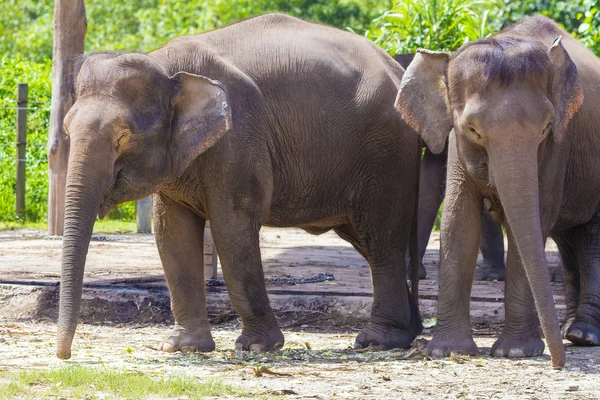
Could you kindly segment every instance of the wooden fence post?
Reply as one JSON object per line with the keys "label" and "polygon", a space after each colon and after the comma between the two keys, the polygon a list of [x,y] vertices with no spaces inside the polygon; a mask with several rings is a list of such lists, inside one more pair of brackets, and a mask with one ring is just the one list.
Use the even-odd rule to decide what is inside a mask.
{"label": "wooden fence post", "polygon": [[50,118],[50,128],[48,139],[49,190],[48,199],[48,229],[49,235],[62,235],[64,227],[65,196],[69,149],[69,143],[63,128],[63,120],[66,114],[74,103],[74,90],[73,67],[75,60],[83,54],[85,37],[87,28],[84,0],[55,0],[54,17],[54,38],[52,80],[52,98]]}
{"label": "wooden fence post", "polygon": [[16,171],[16,214],[19,219],[25,218],[26,167],[27,124],[28,89],[28,84],[19,84],[17,95],[17,118],[16,122],[17,136],[16,144],[17,148]]}
{"label": "wooden fence post", "polygon": [[136,202],[136,209],[137,231],[139,233],[152,233],[151,225],[152,207],[152,198],[153,197],[149,196]]}

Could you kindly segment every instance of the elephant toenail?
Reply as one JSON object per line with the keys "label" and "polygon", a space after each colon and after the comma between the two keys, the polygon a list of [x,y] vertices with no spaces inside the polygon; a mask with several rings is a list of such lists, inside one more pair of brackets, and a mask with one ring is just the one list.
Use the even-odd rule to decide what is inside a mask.
{"label": "elephant toenail", "polygon": [[161,350],[165,352],[169,352],[171,353],[176,351],[175,347],[170,344],[166,343],[163,343],[160,347]]}
{"label": "elephant toenail", "polygon": [[505,357],[505,353],[503,349],[495,349],[493,353],[493,357],[499,358],[504,357]]}
{"label": "elephant toenail", "polygon": [[521,358],[525,356],[524,350],[522,349],[516,348],[512,348],[514,349],[510,349],[508,353],[508,358]]}
{"label": "elephant toenail", "polygon": [[431,356],[435,358],[442,358],[446,355],[443,353],[445,353],[442,349],[435,349],[431,351]]}
{"label": "elephant toenail", "polygon": [[590,344],[592,344],[596,345],[600,342],[598,342],[598,337],[596,334],[592,333],[588,333],[585,338],[586,341],[590,342]]}
{"label": "elephant toenail", "polygon": [[191,353],[196,352],[196,348],[192,346],[182,346],[180,349],[181,352],[184,353]]}
{"label": "elephant toenail", "polygon": [[265,346],[261,344],[251,344],[249,350],[252,352],[256,354],[259,354],[265,352]]}
{"label": "elephant toenail", "polygon": [[273,347],[273,350],[278,350],[282,348],[283,346],[283,344],[279,342],[276,342]]}
{"label": "elephant toenail", "polygon": [[582,339],[583,337],[583,332],[581,330],[577,329],[573,329],[568,333],[570,337],[571,336]]}

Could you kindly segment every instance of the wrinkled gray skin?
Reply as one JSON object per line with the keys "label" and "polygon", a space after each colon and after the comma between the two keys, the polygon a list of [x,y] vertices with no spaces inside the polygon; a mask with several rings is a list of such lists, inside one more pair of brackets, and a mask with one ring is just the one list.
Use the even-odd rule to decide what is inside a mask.
{"label": "wrinkled gray skin", "polygon": [[544,348],[539,329],[541,324],[555,367],[565,365],[565,352],[554,305],[544,251],[545,240],[551,236],[558,244],[564,265],[568,313],[564,333],[573,343],[597,345],[600,334],[600,222],[600,112],[600,60],[549,19],[535,16],[510,27],[493,38],[469,43],[453,55],[420,53],[406,71],[396,104],[404,119],[421,134],[432,150],[442,151],[446,138],[437,132],[450,132],[447,189],[442,223],[441,270],[437,328],[433,339],[428,345],[429,355],[442,356],[454,351],[471,354],[478,353],[470,330],[469,299],[480,231],[482,204],[486,204],[492,215],[504,224],[508,232],[508,248],[505,297],[506,325],[491,351],[494,356],[522,357],[540,354]]}
{"label": "wrinkled gray skin", "polygon": [[150,54],[100,54],[87,57],[77,76],[77,100],[64,121],[71,143],[68,172],[57,355],[69,359],[79,311],[85,259],[96,215],[102,218],[117,204],[153,194],[156,239],[170,293],[176,326],[159,347],[165,351],[211,351],[215,346],[207,320],[203,268],[203,231],[206,220],[210,220],[230,298],[244,325],[235,346],[259,351],[281,347],[285,341],[270,306],[265,287],[259,245],[260,226],[298,227],[317,235],[332,229],[356,248],[370,262],[375,297],[369,323],[357,336],[356,346],[408,347],[422,328],[417,308],[406,281],[405,254],[415,213],[419,164],[419,136],[401,120],[393,105],[404,70],[382,51],[361,36],[281,15],[266,15],[203,34],[178,38]]}

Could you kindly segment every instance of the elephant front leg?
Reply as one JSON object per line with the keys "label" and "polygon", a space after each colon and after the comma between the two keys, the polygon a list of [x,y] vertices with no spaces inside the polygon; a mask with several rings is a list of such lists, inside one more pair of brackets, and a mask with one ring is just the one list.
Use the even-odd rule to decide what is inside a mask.
{"label": "elephant front leg", "polygon": [[242,332],[236,341],[236,348],[259,352],[281,348],[284,343],[284,338],[270,305],[266,290],[259,244],[259,225],[255,222],[229,212],[229,218],[223,219],[211,220],[211,227],[216,246],[219,250],[219,254],[230,300],[242,321]]}
{"label": "elephant front leg", "polygon": [[171,307],[175,320],[175,326],[159,346],[161,350],[169,352],[180,351],[184,352],[205,351],[211,351],[215,349],[215,343],[211,335],[207,316],[204,278],[203,239],[205,221],[177,203],[160,195],[154,195],[154,222],[157,246],[164,270],[171,298]]}
{"label": "elephant front leg", "polygon": [[505,326],[500,337],[492,346],[491,355],[495,357],[507,357],[512,358],[537,356],[542,354],[544,350],[544,343],[541,339],[539,320],[535,308],[534,301],[524,268],[513,237],[509,229],[509,245],[507,259],[507,275],[505,293]]}
{"label": "elephant front leg", "polygon": [[438,298],[438,321],[433,338],[427,346],[427,354],[436,357],[443,357],[448,356],[453,352],[474,355],[478,354],[478,349],[472,337],[470,318],[470,297],[477,257],[481,226],[482,199],[466,179],[465,174],[456,163],[452,163],[452,150],[450,154],[446,198],[442,216],[440,262],[440,284]]}

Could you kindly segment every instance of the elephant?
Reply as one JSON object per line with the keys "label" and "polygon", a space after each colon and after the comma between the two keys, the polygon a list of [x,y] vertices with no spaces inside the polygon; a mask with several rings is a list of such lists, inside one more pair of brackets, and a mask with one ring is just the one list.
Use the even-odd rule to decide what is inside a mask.
{"label": "elephant", "polygon": [[[447,147],[441,154],[435,154],[425,147],[421,166],[419,190],[418,223],[418,244],[419,280],[427,279],[427,272],[423,264],[423,260],[438,211],[444,198],[447,156]],[[477,279],[486,281],[491,280],[504,281],[505,274],[504,255],[504,239],[501,227],[484,209],[482,220],[480,250],[484,260],[477,272]],[[414,58],[414,54],[399,54],[392,57],[406,69]]]}
{"label": "elephant", "polygon": [[212,351],[215,347],[207,318],[203,264],[203,230],[208,219],[218,251],[229,297],[243,324],[235,349],[259,352],[281,348],[285,339],[272,311],[266,291],[259,244],[261,226],[298,227],[314,235],[333,230],[352,245],[370,263],[374,292],[370,319],[355,341],[355,347],[407,348],[422,329],[418,310],[416,278],[407,284],[405,255],[407,246],[416,248],[416,209],[420,160],[420,138],[395,111],[394,102],[404,71],[390,56],[360,35],[278,14],[267,14],[209,32],[176,38],[149,54],[93,54],[86,57],[76,71],[76,100],[63,122],[70,141],[58,322],[57,357],[69,358],[77,324],[87,250],[96,215],[101,219],[117,204],[153,195],[153,213],[157,246],[170,294],[175,326],[160,345],[162,351]]}
{"label": "elephant", "polygon": [[548,18],[539,16],[524,19],[491,37],[466,43],[453,54],[428,51],[419,52],[404,74],[395,105],[405,121],[420,134],[433,152],[441,153],[449,136],[447,188],[441,227],[441,264],[437,327],[426,351],[433,356],[444,356],[452,352],[478,354],[470,327],[470,297],[479,237],[482,205],[507,229],[508,242],[505,291],[505,327],[490,351],[493,357],[527,357],[541,354],[545,346],[540,334],[541,325],[555,368],[565,365],[565,352],[546,265],[544,246],[548,236],[557,243],[564,267],[567,304],[567,321],[562,330],[565,338],[577,344],[598,345],[600,334],[600,248],[600,127],[598,106],[600,100],[600,59]]}

